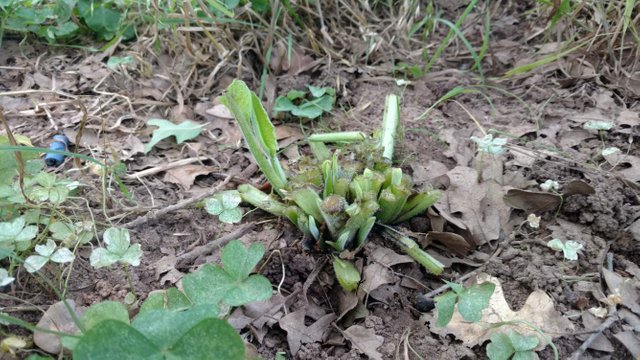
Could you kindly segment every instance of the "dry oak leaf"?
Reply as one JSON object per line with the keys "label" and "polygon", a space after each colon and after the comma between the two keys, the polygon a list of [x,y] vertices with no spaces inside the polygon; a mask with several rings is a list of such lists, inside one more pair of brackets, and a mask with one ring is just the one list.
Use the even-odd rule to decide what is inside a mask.
{"label": "dry oak leaf", "polygon": [[304,344],[318,342],[322,341],[325,333],[330,325],[336,318],[336,314],[328,314],[323,316],[310,326],[306,326],[305,323],[306,310],[303,308],[287,315],[279,320],[280,327],[287,332],[287,339],[289,346],[289,350],[294,357],[303,343]]}
{"label": "dry oak leaf", "polygon": [[[495,331],[506,332],[512,329],[525,336],[536,335],[540,340],[539,350],[547,346],[547,341],[531,328],[522,323],[526,322],[538,327],[550,337],[556,337],[560,334],[574,330],[573,324],[554,308],[553,300],[543,291],[537,290],[531,293],[520,310],[512,311],[506,300],[499,279],[484,273],[480,273],[475,281],[479,284],[488,281],[497,285],[490,299],[489,306],[482,311],[482,317],[479,322],[471,323],[464,320],[456,309],[454,313],[452,319],[447,326],[438,328],[435,324],[436,314],[431,321],[430,328],[431,332],[444,336],[451,334],[463,342],[465,346],[472,347],[488,340]],[[490,325],[510,321],[516,322],[512,324],[507,324],[494,328]]]}
{"label": "dry oak leaf", "polygon": [[382,355],[376,349],[380,347],[384,342],[384,338],[376,334],[374,329],[368,329],[359,325],[353,325],[343,332],[343,334],[352,344],[355,347],[362,353],[366,355],[369,359],[378,360],[383,360]]}
{"label": "dry oak leaf", "polygon": [[215,171],[215,167],[206,166],[195,164],[186,165],[177,167],[167,170],[164,177],[164,181],[173,183],[181,185],[185,190],[189,190],[193,184],[197,176],[210,174],[210,173]]}

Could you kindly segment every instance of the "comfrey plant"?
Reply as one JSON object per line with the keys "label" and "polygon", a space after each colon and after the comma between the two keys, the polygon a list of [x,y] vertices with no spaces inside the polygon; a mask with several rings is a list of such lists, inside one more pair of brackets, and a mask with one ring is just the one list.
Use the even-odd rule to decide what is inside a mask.
{"label": "comfrey plant", "polygon": [[[395,139],[399,125],[399,101],[397,95],[388,96],[381,129],[372,139],[360,132],[348,132],[311,135],[308,140],[314,156],[302,159],[294,170],[284,171],[278,157],[278,148],[274,128],[257,96],[242,81],[236,80],[229,87],[220,100],[231,112],[239,124],[249,149],[271,186],[275,194],[268,194],[249,184],[240,185],[237,190],[243,201],[277,216],[287,217],[309,240],[306,245],[318,244],[321,249],[333,249],[338,252],[363,246],[375,224],[388,225],[403,222],[423,212],[440,198],[440,191],[414,192],[411,177],[391,165]],[[443,265],[423,251],[411,239],[398,235],[390,229],[383,228],[387,238],[391,239],[430,271],[436,274],[442,273]],[[333,142],[343,145],[332,154],[324,143]]]}

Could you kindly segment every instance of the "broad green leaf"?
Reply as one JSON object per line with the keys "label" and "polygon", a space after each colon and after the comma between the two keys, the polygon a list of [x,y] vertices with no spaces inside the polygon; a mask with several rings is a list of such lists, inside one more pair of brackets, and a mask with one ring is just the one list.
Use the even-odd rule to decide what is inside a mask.
{"label": "broad green leaf", "polygon": [[334,89],[330,87],[317,87],[312,85],[308,85],[308,88],[311,94],[314,98],[318,98],[324,96],[325,94],[330,96],[334,96],[335,94],[335,89]]}
{"label": "broad green leaf", "polygon": [[182,280],[184,291],[191,301],[196,304],[213,304],[217,305],[234,285],[234,279],[221,268],[210,264],[206,264],[197,271],[193,273],[185,275]]}
{"label": "broad green leaf", "polygon": [[351,262],[344,260],[338,258],[334,256],[333,261],[333,266],[336,277],[338,281],[344,290],[348,292],[354,291],[357,287],[361,279],[360,273],[357,269]]}
{"label": "broad green leaf", "polygon": [[563,241],[559,239],[551,239],[547,244],[547,246],[553,249],[563,251],[563,255],[565,259],[575,261],[578,257],[578,253],[583,247],[583,245],[575,241],[571,240]]}
{"label": "broad green leaf", "polygon": [[201,321],[193,327],[174,343],[170,350],[171,357],[175,359],[186,359],[203,360],[214,359],[237,360],[244,360],[245,356],[244,342],[235,330],[226,322],[219,319],[209,318]]}
{"label": "broad green leaf", "polygon": [[295,111],[299,107],[293,103],[290,99],[286,97],[281,96],[276,99],[273,110],[277,112],[290,112]]}
{"label": "broad green leaf", "polygon": [[475,284],[465,289],[458,295],[458,310],[462,317],[467,321],[476,322],[480,320],[482,316],[482,310],[488,307],[490,299],[495,289],[495,284],[489,282],[485,282],[479,285]]}
{"label": "broad green leaf", "polygon": [[7,270],[3,268],[0,268],[0,287],[5,286],[13,282],[16,279],[13,277],[9,276],[9,274]]}
{"label": "broad green leaf", "polygon": [[127,310],[123,304],[115,301],[104,301],[99,303],[98,303],[91,306],[86,310],[82,318],[82,322],[86,330],[90,330],[102,322],[108,320],[113,320],[122,322],[129,325],[129,315]]}
{"label": "broad green leaf", "polygon": [[232,240],[222,249],[221,258],[223,264],[224,270],[236,280],[241,280],[246,279],[263,256],[265,251],[264,246],[260,243],[253,243],[247,249],[240,240]]}
{"label": "broad green leaf", "polygon": [[35,252],[40,255],[44,257],[48,257],[52,255],[55,250],[56,246],[55,242],[53,240],[49,239],[48,238],[46,245],[36,245],[35,248]]}
{"label": "broad green leaf", "polygon": [[235,208],[239,206],[242,200],[241,196],[238,192],[232,191],[234,192],[223,192],[221,195],[222,204],[225,209],[231,209]]}
{"label": "broad green leaf", "polygon": [[221,256],[225,269],[209,264],[202,267],[199,271],[185,276],[182,281],[185,293],[194,304],[217,304],[222,301],[231,306],[238,306],[255,301],[267,300],[272,294],[271,285],[267,279],[260,275],[255,275],[248,276],[265,252],[262,244],[253,244],[247,250],[241,242],[234,240],[225,246]]}
{"label": "broad green leaf", "polygon": [[538,346],[539,342],[539,338],[534,335],[529,336],[525,336],[515,331],[510,330],[507,334],[513,347],[516,352],[526,352],[530,351],[534,349]]}
{"label": "broad green leaf", "polygon": [[492,134],[488,134],[481,138],[473,136],[470,139],[476,143],[478,147],[478,151],[481,152],[493,155],[497,155],[501,154],[505,151],[504,146],[507,143],[507,139],[503,138],[496,138],[494,139]]}
{"label": "broad green leaf", "polygon": [[[181,291],[174,287],[167,289],[166,293],[167,299],[167,308],[171,310],[180,310],[188,308],[193,305],[187,296]],[[212,313],[214,310],[217,314],[219,312],[217,307],[211,309]]]}
{"label": "broad green leaf", "polygon": [[3,244],[3,247],[9,247],[18,251],[23,251],[29,248],[31,240],[36,237],[38,229],[36,225],[30,225],[26,226],[26,222],[25,217],[21,216],[15,218],[11,221],[5,222],[0,222],[0,244]]}
{"label": "broad green leaf", "polygon": [[32,255],[26,258],[24,264],[24,265],[27,271],[27,272],[31,273],[35,272],[39,270],[48,262],[49,258],[47,257],[42,256],[38,255]]}
{"label": "broad green leaf", "polygon": [[449,291],[445,293],[434,298],[435,302],[435,306],[437,310],[438,316],[436,324],[439,327],[444,327],[451,321],[454,311],[457,297],[456,293],[452,291]]}
{"label": "broad green leaf", "polygon": [[141,306],[137,316],[140,317],[141,315],[150,311],[161,310],[166,308],[166,290],[155,290],[150,293],[144,301]]}
{"label": "broad green leaf", "polygon": [[111,69],[115,69],[119,67],[119,65],[123,65],[128,64],[133,62],[134,60],[133,56],[129,55],[127,56],[121,57],[115,56],[111,56],[107,62],[107,67]]}
{"label": "broad green leaf", "polygon": [[496,332],[490,337],[491,342],[487,345],[486,350],[487,355],[490,360],[507,360],[515,353],[515,349],[514,349],[508,336],[500,332]]}
{"label": "broad green leaf", "polygon": [[93,239],[92,224],[91,222],[77,222],[73,224],[57,221],[49,225],[48,229],[51,233],[52,238],[56,240],[61,241],[63,246],[68,247],[74,247],[79,244],[81,245],[88,243]]}
{"label": "broad green leaf", "polygon": [[73,360],[109,360],[113,359],[124,360],[137,360],[141,359],[152,360],[156,360],[164,359],[162,352],[157,346],[138,331],[127,324],[123,322],[115,320],[105,320],[85,333],[76,346],[73,353]]}
{"label": "broad green leaf", "polygon": [[90,28],[103,40],[111,40],[115,35],[119,29],[121,18],[121,14],[117,11],[100,6],[94,8],[84,19],[86,24]]}
{"label": "broad green leaf", "polygon": [[219,220],[225,223],[233,224],[234,223],[239,223],[242,219],[243,212],[242,210],[238,208],[233,208],[235,209],[225,209],[219,216]]}
{"label": "broad green leaf", "polygon": [[60,248],[54,252],[50,258],[51,261],[58,263],[65,263],[73,261],[75,257],[71,251],[69,249],[65,248]]}
{"label": "broad green leaf", "polygon": [[223,301],[230,306],[240,306],[252,302],[268,300],[272,294],[272,286],[269,280],[263,276],[258,274],[254,274],[230,289],[228,293],[224,297]]}
{"label": "broad green leaf", "polygon": [[173,136],[175,137],[178,144],[196,137],[200,134],[204,125],[201,125],[188,120],[177,125],[167,120],[161,119],[149,119],[146,125],[157,126],[159,129],[154,130],[150,142],[146,144],[144,150],[147,154],[157,143],[166,138]]}
{"label": "broad green leaf", "polygon": [[205,205],[205,209],[209,214],[213,215],[218,216],[224,211],[224,206],[223,208],[222,201],[218,198],[214,197],[206,200]]}
{"label": "broad green leaf", "polygon": [[130,245],[130,239],[129,230],[122,228],[109,228],[104,232],[103,239],[107,249],[101,248],[94,249],[90,257],[90,261],[91,265],[97,268],[109,266],[119,261],[120,262],[134,266],[139,266],[142,253],[139,244]]}
{"label": "broad green leaf", "polygon": [[219,98],[220,102],[228,108],[240,126],[244,138],[251,153],[262,171],[275,190],[279,192],[286,186],[287,182],[286,176],[277,156],[278,148],[275,132],[275,128],[269,119],[260,101],[255,94],[251,92],[244,82],[238,80],[234,80],[225,93]]}
{"label": "broad green leaf", "polygon": [[133,321],[131,325],[151,341],[159,348],[168,349],[184,334],[201,321],[208,318],[216,318],[217,314],[210,311],[211,308],[207,306],[198,306],[184,311],[178,311],[165,309],[157,310],[152,310],[138,315]]}
{"label": "broad green leaf", "polygon": [[295,90],[291,90],[287,93],[286,98],[292,101],[297,99],[302,98],[307,94],[305,91],[297,90],[293,89]]}

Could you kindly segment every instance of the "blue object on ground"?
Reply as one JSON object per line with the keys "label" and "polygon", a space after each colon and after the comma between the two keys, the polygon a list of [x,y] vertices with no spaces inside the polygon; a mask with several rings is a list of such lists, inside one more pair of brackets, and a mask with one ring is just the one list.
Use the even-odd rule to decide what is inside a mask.
{"label": "blue object on ground", "polygon": [[[49,145],[49,150],[63,151],[67,151],[70,142],[68,138],[64,135],[60,134],[61,135],[54,135],[53,138],[54,141]],[[66,155],[55,153],[46,153],[44,160],[47,166],[53,167],[54,166],[58,166],[62,164],[66,157]]]}

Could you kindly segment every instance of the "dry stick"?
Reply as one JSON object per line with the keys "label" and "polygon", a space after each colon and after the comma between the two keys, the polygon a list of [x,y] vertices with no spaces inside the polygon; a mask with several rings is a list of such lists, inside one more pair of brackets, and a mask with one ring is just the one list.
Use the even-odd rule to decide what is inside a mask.
{"label": "dry stick", "polygon": [[205,192],[192,198],[184,200],[176,204],[168,206],[165,208],[149,213],[142,217],[136,219],[130,222],[123,225],[123,227],[128,228],[133,228],[141,225],[153,220],[155,220],[164,215],[171,212],[188,206],[204,199],[211,196],[220,191],[223,187],[227,185],[232,178],[229,174],[221,183]]}
{"label": "dry stick", "polygon": [[[601,324],[584,342],[578,349],[574,351],[569,359],[572,360],[579,360],[584,353],[599,336],[602,335],[603,331],[607,329],[620,319],[617,312],[617,306],[618,305],[614,304],[609,305],[608,314],[606,321]],[[613,257],[613,253],[607,251],[606,255],[607,263],[607,268],[611,271],[613,271],[613,265],[612,261]],[[602,261],[599,263],[602,264]]]}
{"label": "dry stick", "polygon": [[190,164],[195,162],[204,161],[209,158],[205,156],[201,156],[199,157],[183,159],[172,162],[162,165],[143,170],[135,173],[124,176],[125,179],[129,179],[133,180],[147,176],[153,175],[162,172],[169,170],[173,168],[181,166]]}
{"label": "dry stick", "polygon": [[182,268],[185,264],[194,260],[200,256],[212,253],[216,248],[224,246],[229,242],[242,236],[252,229],[256,224],[255,222],[251,222],[240,227],[230,232],[207,244],[198,246],[192,250],[179,256],[176,262],[176,268]]}

